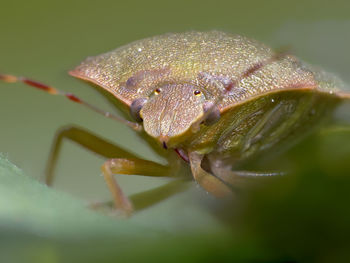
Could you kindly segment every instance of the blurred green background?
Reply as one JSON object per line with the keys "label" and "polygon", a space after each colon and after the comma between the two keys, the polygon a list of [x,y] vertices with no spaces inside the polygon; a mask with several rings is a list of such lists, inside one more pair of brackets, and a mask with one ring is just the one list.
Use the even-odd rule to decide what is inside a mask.
{"label": "blurred green background", "polygon": [[[112,232],[102,249],[92,241],[71,241],[71,236],[85,236],[87,229],[72,230],[71,235],[59,235],[49,229],[63,226],[50,225],[47,220],[42,223],[43,228],[33,228],[26,220],[26,213],[18,222],[23,225],[23,231],[7,217],[0,218],[4,233],[0,238],[3,250],[21,248],[29,253],[36,262],[67,262],[77,258],[87,260],[93,255],[102,254],[112,262],[120,253],[127,258],[139,251],[143,261],[160,259],[173,260],[175,251],[180,259],[214,262],[220,254],[220,260],[267,262],[321,261],[325,262],[347,256],[345,252],[348,247],[343,234],[349,231],[349,210],[346,206],[350,189],[348,176],[350,149],[348,132],[331,132],[314,137],[280,158],[277,163],[298,166],[298,174],[291,179],[273,181],[266,189],[255,189],[244,195],[244,201],[232,204],[221,204],[190,183],[187,190],[156,205],[138,212],[129,221],[123,221],[123,228],[131,231],[130,237],[119,237],[118,231]],[[242,34],[259,40],[274,47],[289,46],[294,54],[339,75],[345,82],[350,83],[349,65],[350,59],[350,3],[345,1],[182,1],[15,1],[1,0],[0,72],[27,76],[75,94],[95,105],[110,111],[117,111],[98,93],[87,85],[65,74],[87,56],[100,54],[135,40],[163,33],[193,30],[222,30]],[[0,84],[0,152],[24,171],[26,175],[41,180],[54,134],[62,126],[74,124],[84,127],[132,151],[153,160],[162,161],[129,129],[59,97],[55,97],[19,84]],[[102,159],[70,143],[65,143],[57,171],[56,189],[85,202],[110,199],[100,174]],[[128,194],[138,193],[168,183],[166,179],[121,176],[119,182]],[[345,105],[336,114],[337,122],[350,121],[349,106]],[[107,226],[100,234],[90,233],[100,240],[110,227],[119,229],[117,220],[104,219]],[[155,231],[159,234],[150,246],[147,236]],[[67,213],[67,217],[74,217],[72,228],[81,218]],[[266,166],[273,167],[274,159],[267,159]],[[327,240],[334,241],[336,249],[331,249]],[[142,239],[132,244],[134,234]],[[101,224],[90,223],[98,230]],[[13,199],[9,198],[6,205],[11,206]],[[94,248],[85,254],[86,247]],[[241,229],[250,231],[237,234]],[[6,260],[11,262],[11,252]],[[36,246],[27,246],[34,241]],[[72,256],[78,250],[76,258]]]}

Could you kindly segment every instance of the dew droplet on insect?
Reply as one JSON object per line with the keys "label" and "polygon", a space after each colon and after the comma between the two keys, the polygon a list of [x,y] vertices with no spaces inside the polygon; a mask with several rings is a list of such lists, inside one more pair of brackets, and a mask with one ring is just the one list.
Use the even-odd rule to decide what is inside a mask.
{"label": "dew droplet on insect", "polygon": [[276,101],[273,99],[271,99],[271,102],[274,103]]}

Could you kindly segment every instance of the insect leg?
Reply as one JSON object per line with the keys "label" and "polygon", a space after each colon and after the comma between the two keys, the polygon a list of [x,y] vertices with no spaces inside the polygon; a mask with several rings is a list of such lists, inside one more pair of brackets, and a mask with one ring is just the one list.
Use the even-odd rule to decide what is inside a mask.
{"label": "insect leg", "polygon": [[49,159],[48,160],[45,174],[46,176],[46,184],[51,186],[54,179],[54,172],[61,147],[63,139],[68,139],[77,143],[87,149],[104,157],[109,158],[123,157],[124,158],[138,158],[138,156],[123,149],[105,140],[98,137],[91,132],[75,126],[68,126],[59,130],[56,135],[52,147]]}
{"label": "insect leg", "polygon": [[262,177],[284,176],[286,173],[280,172],[266,172],[246,171],[233,171],[227,168],[213,166],[212,164],[211,168],[214,174],[219,178],[228,184],[232,186],[236,186],[239,184],[245,183],[247,178]]}
{"label": "insect leg", "polygon": [[53,87],[24,77],[16,76],[12,75],[0,74],[0,80],[5,82],[12,83],[21,82],[29,86],[39,89],[48,93],[52,95],[59,95],[65,97],[71,101],[82,105],[108,118],[110,118],[122,123],[137,131],[143,130],[140,124],[126,120],[118,116],[105,111],[98,108],[81,99],[73,94],[64,92]]}
{"label": "insect leg", "polygon": [[323,135],[328,135],[336,133],[346,132],[350,132],[350,125],[344,125],[338,124],[340,125],[335,125],[327,127],[323,127],[320,131],[320,134]]}
{"label": "insect leg", "polygon": [[[155,188],[139,193],[134,194],[128,197],[134,207],[134,211],[139,211],[147,208],[176,194],[184,191],[188,189],[191,184],[188,184],[189,180],[183,178],[179,178],[181,179],[173,180],[170,182]],[[93,208],[106,207],[114,207],[114,201],[109,201],[105,202],[100,202],[93,203],[89,206]]]}
{"label": "insect leg", "polygon": [[203,157],[203,155],[198,154],[194,152],[190,152],[189,154],[190,164],[193,176],[196,181],[202,187],[208,192],[215,196],[220,198],[227,197],[232,195],[232,191],[230,187],[226,185],[224,181],[217,177],[207,172],[203,169],[202,170],[201,164]]}
{"label": "insect leg", "polygon": [[236,176],[243,177],[266,177],[283,176],[287,174],[288,173],[282,172],[267,172],[249,171],[232,171]]}
{"label": "insect leg", "polygon": [[95,153],[108,158],[115,158],[106,161],[102,167],[102,171],[107,185],[113,196],[115,207],[122,210],[128,214],[133,210],[133,207],[127,196],[123,192],[115,179],[112,175],[117,173],[133,175],[135,174],[149,176],[171,176],[173,173],[173,167],[161,165],[154,162],[140,159],[138,156],[123,149],[113,144],[98,137],[90,132],[86,131],[79,127],[69,126],[59,131],[56,136],[49,159],[46,171],[46,182],[48,185],[52,184],[54,177],[54,171],[63,139],[68,139],[77,143]]}
{"label": "insect leg", "polygon": [[151,161],[140,159],[136,159],[116,158],[107,160],[102,166],[102,172],[108,187],[113,197],[115,208],[123,210],[126,214],[130,214],[133,210],[133,206],[129,199],[123,192],[113,176],[115,174],[137,175],[150,176],[162,177],[171,176],[171,171],[170,167],[165,166],[155,163]]}

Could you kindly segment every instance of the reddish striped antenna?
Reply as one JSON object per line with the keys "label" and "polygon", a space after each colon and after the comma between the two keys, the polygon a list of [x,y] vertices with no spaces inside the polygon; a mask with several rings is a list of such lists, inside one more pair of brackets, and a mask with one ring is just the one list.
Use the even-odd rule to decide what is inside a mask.
{"label": "reddish striped antenna", "polygon": [[224,99],[226,95],[234,89],[243,79],[247,78],[251,75],[265,66],[274,62],[288,55],[288,48],[282,48],[276,52],[269,58],[263,61],[258,62],[254,64],[249,68],[239,77],[235,80],[230,80],[215,76],[203,76],[210,82],[214,85],[222,89],[222,93],[212,105],[212,107],[205,112],[201,118],[192,124],[192,131],[195,132],[199,130],[199,126],[211,113],[220,102]]}
{"label": "reddish striped antenna", "polygon": [[137,131],[141,131],[143,126],[137,123],[126,120],[118,116],[105,111],[98,108],[81,99],[73,94],[64,92],[48,85],[39,82],[23,77],[19,77],[11,75],[4,74],[0,74],[0,80],[8,83],[12,83],[21,82],[27,85],[44,91],[52,95],[58,95],[63,96],[73,102],[78,103],[85,106],[94,111],[108,118],[110,118],[122,123],[133,129]]}

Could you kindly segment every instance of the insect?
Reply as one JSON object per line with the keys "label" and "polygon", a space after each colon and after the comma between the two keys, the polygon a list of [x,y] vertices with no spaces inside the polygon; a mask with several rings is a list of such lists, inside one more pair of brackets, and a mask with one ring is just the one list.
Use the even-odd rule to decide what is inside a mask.
{"label": "insect", "polygon": [[190,167],[194,180],[206,191],[218,197],[224,197],[232,194],[232,188],[240,177],[274,174],[240,171],[235,171],[235,164],[252,156],[271,149],[275,146],[294,141],[315,127],[341,102],[350,98],[349,94],[344,90],[340,81],[325,72],[315,69],[291,55],[275,52],[270,48],[256,41],[240,36],[213,30],[212,32],[194,32],[166,34],[137,41],[104,54],[88,58],[69,73],[74,77],[96,85],[114,97],[120,104],[122,109],[130,113],[131,121],[101,110],[72,94],[63,92],[55,88],[23,77],[1,74],[0,79],[6,82],[21,82],[54,95],[62,95],[72,101],[83,105],[105,116],[123,123],[141,135],[153,147],[169,161],[167,166],[143,159],[117,146],[111,144],[80,128],[72,127],[58,133],[48,165],[46,182],[51,185],[53,178],[53,172],[62,139],[68,138],[89,149],[94,152],[109,158],[102,166],[102,173],[114,200],[115,208],[128,213],[132,212],[133,206],[112,175],[119,174],[133,174],[149,176],[176,176],[181,167]]}

